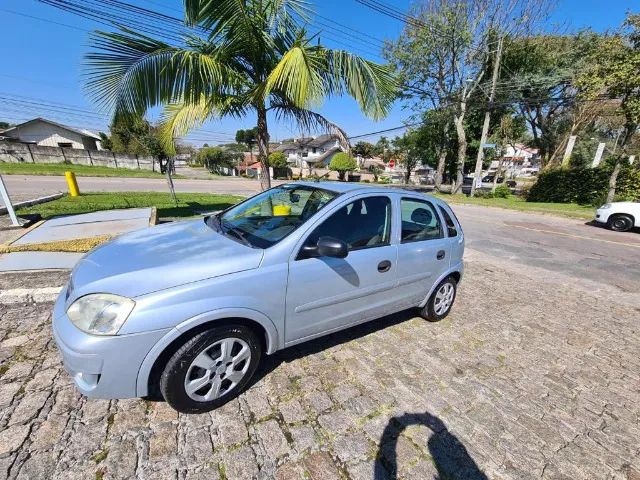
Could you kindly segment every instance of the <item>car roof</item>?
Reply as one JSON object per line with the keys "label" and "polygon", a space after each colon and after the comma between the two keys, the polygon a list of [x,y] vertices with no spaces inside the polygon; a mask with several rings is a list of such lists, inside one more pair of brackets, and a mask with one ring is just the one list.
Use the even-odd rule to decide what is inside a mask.
{"label": "car roof", "polygon": [[414,195],[425,195],[424,193],[396,187],[394,186],[383,186],[383,187],[373,184],[366,184],[351,182],[329,181],[322,181],[318,182],[312,181],[298,181],[294,182],[289,182],[288,185],[303,185],[315,188],[319,188],[332,191],[339,193],[354,192],[374,192],[391,193],[404,193]]}

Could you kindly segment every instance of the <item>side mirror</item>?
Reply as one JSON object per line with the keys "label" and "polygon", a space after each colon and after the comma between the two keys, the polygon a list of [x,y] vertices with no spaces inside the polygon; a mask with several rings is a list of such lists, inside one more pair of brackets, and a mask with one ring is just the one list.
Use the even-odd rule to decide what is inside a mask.
{"label": "side mirror", "polygon": [[318,239],[316,250],[318,256],[322,256],[338,258],[343,258],[347,257],[348,253],[348,248],[347,244],[343,241],[332,237],[327,236],[323,236]]}

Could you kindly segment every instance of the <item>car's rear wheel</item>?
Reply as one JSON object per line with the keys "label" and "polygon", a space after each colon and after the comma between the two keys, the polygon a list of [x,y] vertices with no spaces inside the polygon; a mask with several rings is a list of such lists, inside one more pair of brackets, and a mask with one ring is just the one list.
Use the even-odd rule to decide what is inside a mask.
{"label": "car's rear wheel", "polygon": [[215,409],[238,395],[248,383],[256,370],[262,353],[261,343],[253,331],[245,326],[237,325],[229,325],[206,330],[195,335],[184,343],[168,361],[160,378],[160,390],[165,400],[176,410],[183,413],[202,413]]}
{"label": "car's rear wheel", "polygon": [[420,312],[420,315],[428,321],[435,322],[442,320],[449,314],[455,300],[457,289],[457,283],[454,277],[449,276],[438,285],[425,305]]}
{"label": "car's rear wheel", "polygon": [[622,214],[616,214],[611,216],[608,220],[607,224],[610,229],[614,231],[623,232],[627,231],[632,229],[634,224],[632,217]]}

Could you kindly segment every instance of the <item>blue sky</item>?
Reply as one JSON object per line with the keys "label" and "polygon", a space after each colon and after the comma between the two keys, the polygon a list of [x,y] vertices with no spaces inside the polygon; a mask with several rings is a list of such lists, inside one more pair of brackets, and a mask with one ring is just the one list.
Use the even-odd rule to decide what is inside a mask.
{"label": "blue sky", "polygon": [[[3,33],[3,59],[0,63],[0,120],[17,122],[40,116],[71,125],[97,130],[106,130],[106,119],[95,112],[95,108],[83,93],[81,61],[87,49],[88,31],[103,27],[87,19],[63,12],[34,0],[4,0],[0,5],[0,29]],[[314,9],[320,16],[317,21],[332,25],[333,29],[317,26],[325,31],[321,35],[322,43],[330,47],[349,49],[372,60],[381,61],[379,45],[374,39],[396,39],[402,28],[402,23],[368,9],[354,0],[314,0]],[[550,20],[571,30],[588,27],[600,31],[617,27],[636,1],[626,0],[559,0]],[[399,104],[395,105],[390,114],[384,121],[374,122],[364,117],[353,99],[345,97],[328,99],[320,110],[324,116],[337,123],[351,136],[399,126],[410,114]],[[255,118],[248,117],[242,120],[226,119],[209,122],[199,131],[189,137],[190,142],[198,145],[206,141],[211,144],[230,141],[237,129],[255,126]],[[124,0],[145,8],[152,9],[174,16],[180,16],[181,0]],[[270,125],[271,138],[275,140],[301,135],[294,125],[275,122],[272,118]],[[409,0],[385,0],[386,3],[404,11],[409,7]],[[364,33],[345,35],[343,26]],[[378,136],[374,134],[366,140],[375,141]]]}

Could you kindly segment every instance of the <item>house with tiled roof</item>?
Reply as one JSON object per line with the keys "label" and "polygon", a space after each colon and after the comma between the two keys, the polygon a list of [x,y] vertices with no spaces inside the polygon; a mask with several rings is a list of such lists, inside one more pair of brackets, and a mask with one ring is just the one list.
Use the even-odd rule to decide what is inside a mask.
{"label": "house with tiled roof", "polygon": [[334,135],[327,134],[314,137],[305,137],[283,142],[272,150],[284,153],[290,166],[306,168],[310,166],[317,168],[327,167],[336,152],[344,151],[344,149],[340,144],[338,137]]}

